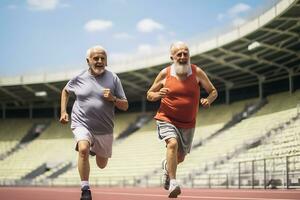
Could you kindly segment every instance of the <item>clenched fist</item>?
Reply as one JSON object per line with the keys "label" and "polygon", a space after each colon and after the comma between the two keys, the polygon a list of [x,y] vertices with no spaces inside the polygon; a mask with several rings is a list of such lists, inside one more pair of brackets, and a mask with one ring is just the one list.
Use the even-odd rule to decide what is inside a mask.
{"label": "clenched fist", "polygon": [[60,122],[63,124],[67,124],[69,121],[69,117],[67,112],[63,112],[61,113]]}
{"label": "clenched fist", "polygon": [[163,98],[164,97],[168,94],[169,90],[170,89],[164,87],[162,88],[158,91],[158,94],[159,98]]}
{"label": "clenched fist", "polygon": [[210,106],[210,104],[208,100],[209,99],[203,98],[200,99],[200,104],[205,108],[209,108]]}
{"label": "clenched fist", "polygon": [[117,97],[113,96],[113,95],[110,90],[111,89],[106,88],[104,89],[103,90],[103,96],[106,100],[111,101],[115,101],[115,98]]}

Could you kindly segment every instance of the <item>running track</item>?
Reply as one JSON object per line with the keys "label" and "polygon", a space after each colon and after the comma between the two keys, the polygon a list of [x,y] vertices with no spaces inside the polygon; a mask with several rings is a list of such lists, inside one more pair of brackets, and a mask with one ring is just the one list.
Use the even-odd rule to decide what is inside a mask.
{"label": "running track", "polygon": [[[181,195],[176,199],[189,200],[187,199],[196,200],[270,200],[268,199],[277,200],[300,200],[300,190],[259,190],[217,189],[186,189],[184,188]],[[35,187],[37,188],[29,187],[0,187],[0,199],[3,200],[80,200],[80,188],[50,188]],[[168,192],[160,188],[92,188],[93,200],[163,200],[170,199],[166,197]]]}

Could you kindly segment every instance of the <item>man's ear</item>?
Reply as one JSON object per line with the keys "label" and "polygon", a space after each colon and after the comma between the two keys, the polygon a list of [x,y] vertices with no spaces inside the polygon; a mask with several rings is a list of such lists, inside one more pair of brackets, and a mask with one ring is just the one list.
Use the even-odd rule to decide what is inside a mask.
{"label": "man's ear", "polygon": [[87,63],[89,64],[89,60],[90,59],[86,58]]}
{"label": "man's ear", "polygon": [[173,60],[173,56],[170,56],[170,59]]}

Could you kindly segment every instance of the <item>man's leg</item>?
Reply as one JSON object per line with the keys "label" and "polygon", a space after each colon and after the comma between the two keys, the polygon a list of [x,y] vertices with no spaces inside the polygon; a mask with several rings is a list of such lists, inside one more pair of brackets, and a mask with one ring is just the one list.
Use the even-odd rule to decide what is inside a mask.
{"label": "man's leg", "polygon": [[181,192],[180,186],[179,185],[176,180],[176,175],[178,160],[178,143],[176,138],[171,138],[166,141],[167,145],[167,167],[170,180],[169,193],[169,198],[177,198],[177,197]]}
{"label": "man's leg", "polygon": [[106,158],[96,155],[96,161],[97,165],[99,168],[104,169],[106,166],[108,162],[108,158]]}
{"label": "man's leg", "polygon": [[81,189],[82,191],[80,200],[92,200],[91,192],[89,186],[89,174],[90,170],[89,161],[89,157],[90,145],[88,141],[84,140],[78,142],[78,166],[78,170],[80,175],[81,181]]}
{"label": "man's leg", "polygon": [[90,168],[89,161],[89,155],[90,145],[88,141],[84,140],[78,142],[78,170],[80,175],[81,181],[88,181],[89,179]]}
{"label": "man's leg", "polygon": [[167,146],[167,155],[166,153],[167,161],[167,169],[170,179],[176,179],[177,161],[177,155],[178,147],[178,143],[176,138],[170,138],[166,140]]}

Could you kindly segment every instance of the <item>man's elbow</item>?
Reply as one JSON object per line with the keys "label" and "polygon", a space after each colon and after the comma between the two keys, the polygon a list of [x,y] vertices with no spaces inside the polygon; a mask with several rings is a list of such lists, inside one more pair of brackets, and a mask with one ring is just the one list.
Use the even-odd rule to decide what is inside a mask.
{"label": "man's elbow", "polygon": [[148,93],[147,91],[147,100],[152,102],[156,101],[155,100],[149,91]]}
{"label": "man's elbow", "polygon": [[218,92],[215,88],[214,91],[215,98],[219,97],[218,96]]}

